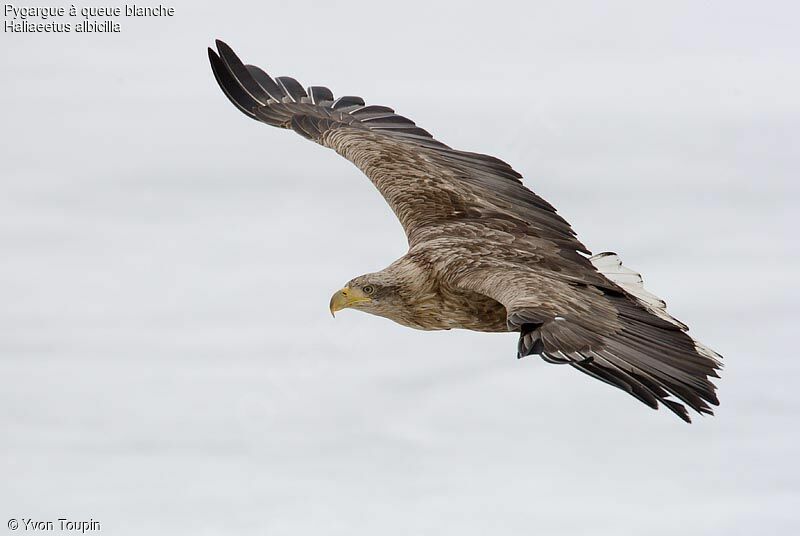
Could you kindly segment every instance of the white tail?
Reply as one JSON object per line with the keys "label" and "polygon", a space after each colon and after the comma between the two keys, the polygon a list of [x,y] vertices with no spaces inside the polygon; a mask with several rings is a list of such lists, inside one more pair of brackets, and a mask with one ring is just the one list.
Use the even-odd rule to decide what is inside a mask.
{"label": "white tail", "polygon": [[[665,301],[646,290],[643,285],[643,280],[640,274],[623,266],[621,261],[615,253],[605,252],[590,257],[590,261],[600,273],[621,287],[628,293],[637,299],[641,305],[657,316],[671,323],[684,331],[688,331],[688,327],[667,313]],[[721,367],[721,356],[692,337],[696,349],[698,353],[713,360]]]}
{"label": "white tail", "polygon": [[667,313],[665,301],[645,289],[643,285],[643,280],[640,274],[624,266],[616,253],[605,252],[592,256],[589,260],[601,274],[624,289],[628,293],[636,298],[644,307],[657,316],[679,327],[684,330],[688,330],[688,327]]}

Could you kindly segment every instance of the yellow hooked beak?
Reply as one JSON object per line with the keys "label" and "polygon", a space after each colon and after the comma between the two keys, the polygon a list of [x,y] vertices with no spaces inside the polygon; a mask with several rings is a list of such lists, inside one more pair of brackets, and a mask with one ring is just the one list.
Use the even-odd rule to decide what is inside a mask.
{"label": "yellow hooked beak", "polygon": [[359,289],[352,289],[348,287],[344,287],[333,295],[330,301],[330,312],[335,318],[335,312],[351,307],[356,304],[371,301],[371,299]]}

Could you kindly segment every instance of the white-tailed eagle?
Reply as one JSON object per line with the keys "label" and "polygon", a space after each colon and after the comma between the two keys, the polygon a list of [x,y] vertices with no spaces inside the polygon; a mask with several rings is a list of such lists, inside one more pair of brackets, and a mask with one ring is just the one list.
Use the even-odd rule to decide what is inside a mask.
{"label": "white-tailed eagle", "polygon": [[409,252],[379,272],[357,276],[331,297],[331,312],[352,308],[388,318],[405,326],[424,330],[465,329],[487,332],[519,332],[517,357],[538,354],[549,363],[566,364],[624,391],[656,410],[661,402],[686,422],[691,421],[684,404],[700,413],[713,414],[710,405],[719,405],[710,377],[718,377],[721,356],[689,337],[687,326],[669,315],[664,302],[644,289],[640,275],[624,267],[614,253],[592,255],[550,204],[523,185],[520,174],[495,157],[452,149],[389,107],[365,104],[363,98],[352,96],[335,97],[327,87],[314,86],[304,89],[293,77],[272,78],[258,67],[243,64],[228,45],[217,40],[217,52],[209,48],[209,58],[217,82],[234,105],[250,118],[295,132],[342,155],[366,174],[398,217],[408,238]]}

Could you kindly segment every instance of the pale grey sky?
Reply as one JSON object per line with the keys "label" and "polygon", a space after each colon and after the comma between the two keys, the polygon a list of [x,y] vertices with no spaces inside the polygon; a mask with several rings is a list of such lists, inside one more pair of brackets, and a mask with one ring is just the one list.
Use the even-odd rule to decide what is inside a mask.
{"label": "pale grey sky", "polygon": [[[274,3],[178,3],[172,20],[123,20],[119,35],[2,35],[0,162],[0,378],[0,518],[94,518],[107,534],[461,534],[676,534],[731,535],[788,534],[800,527],[800,470],[797,459],[800,366],[795,348],[800,260],[796,243],[800,128],[799,9],[791,2],[508,2]],[[725,356],[718,415],[687,425],[570,369],[515,357],[516,336],[411,331],[379,318],[347,311],[332,321],[326,307],[330,294],[353,276],[383,267],[406,251],[403,231],[379,195],[351,164],[298,136],[245,119],[223,96],[212,77],[204,48],[223,37],[245,60],[269,71],[391,106],[454,147],[497,155],[523,173],[526,184],[555,205],[593,251],[614,250],[701,340]]]}

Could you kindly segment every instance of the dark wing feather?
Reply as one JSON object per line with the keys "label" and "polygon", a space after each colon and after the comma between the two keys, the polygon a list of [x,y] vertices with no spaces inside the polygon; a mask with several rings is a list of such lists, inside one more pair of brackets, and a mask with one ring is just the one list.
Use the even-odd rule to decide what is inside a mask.
{"label": "dark wing feather", "polygon": [[276,77],[275,80],[288,96],[289,95],[294,102],[303,102],[303,99],[308,96],[298,81],[293,78],[286,76]]}
{"label": "dark wing feather", "polygon": [[411,245],[449,234],[449,225],[459,223],[464,217],[483,218],[482,225],[505,229],[511,226],[515,232],[541,239],[551,255],[557,255],[562,247],[565,255],[589,268],[585,260],[574,255],[575,251],[589,252],[578,240],[567,222],[545,201],[522,185],[519,174],[503,161],[490,156],[454,150],[433,139],[431,134],[389,107],[366,104],[360,96],[346,96],[335,99],[328,90],[318,101],[315,88],[308,88],[312,98],[307,98],[299,83],[288,77],[278,77],[278,85],[262,70],[245,66],[227,45],[218,41],[219,56],[209,48],[211,64],[218,82],[227,96],[246,114],[271,125],[295,130],[302,135],[335,150],[353,162],[367,174],[400,219]]}
{"label": "dark wing feather", "polygon": [[334,99],[333,94],[330,89],[326,87],[316,86],[310,86],[308,90],[309,95],[313,104],[324,106],[331,104]]}
{"label": "dark wing feather", "polygon": [[542,269],[537,257],[526,252],[526,246],[519,240],[503,243],[485,237],[481,240],[469,238],[460,239],[448,251],[428,252],[426,257],[441,278],[447,279],[451,285],[494,298],[507,308],[509,330],[521,332],[519,358],[536,352],[552,362],[566,363],[589,375],[625,391],[653,408],[661,403],[689,423],[689,417],[681,401],[699,413],[712,414],[710,405],[718,405],[715,387],[709,378],[718,377],[717,370],[721,367],[720,356],[692,339],[686,332],[686,326],[666,314],[665,306],[655,309],[637,295],[636,289],[627,290],[610,279],[600,285],[590,279],[581,280],[577,273]]}
{"label": "dark wing feather", "polygon": [[[247,65],[246,68],[250,75],[269,95],[274,100],[280,102],[286,97],[284,90],[265,72],[259,67],[251,65]],[[222,68],[226,68],[224,64]]]}
{"label": "dark wing feather", "polygon": [[333,149],[359,167],[382,194],[402,224],[410,243],[410,254],[426,263],[442,284],[486,295],[502,303],[507,308],[509,330],[521,332],[520,355],[538,353],[552,363],[567,363],[589,375],[621,389],[653,408],[660,402],[688,422],[686,410],[674,397],[701,413],[712,413],[708,404],[718,404],[709,377],[716,376],[720,357],[695,343],[685,332],[687,328],[667,315],[663,305],[616,278],[602,274],[569,225],[549,203],[521,184],[521,175],[496,157],[450,149],[412,121],[383,106],[367,105],[361,97],[347,96],[336,99],[327,88],[310,87],[307,94],[293,78],[279,77],[275,81],[261,69],[244,65],[228,46],[218,40],[219,55],[209,48],[209,56],[216,79],[227,96],[243,113],[270,125],[290,129],[320,144]]}

